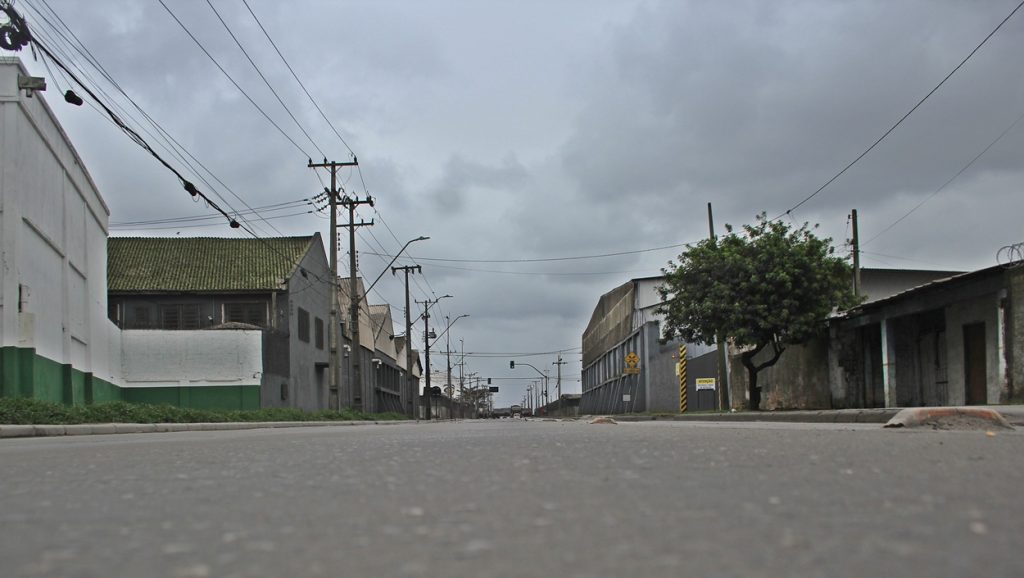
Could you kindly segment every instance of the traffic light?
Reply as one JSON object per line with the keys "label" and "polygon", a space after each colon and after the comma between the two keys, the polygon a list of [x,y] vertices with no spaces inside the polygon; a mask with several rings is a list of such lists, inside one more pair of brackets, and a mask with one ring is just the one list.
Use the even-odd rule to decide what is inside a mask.
{"label": "traffic light", "polygon": [[510,360],[509,365],[510,369],[514,369],[515,367],[515,362],[514,360]]}

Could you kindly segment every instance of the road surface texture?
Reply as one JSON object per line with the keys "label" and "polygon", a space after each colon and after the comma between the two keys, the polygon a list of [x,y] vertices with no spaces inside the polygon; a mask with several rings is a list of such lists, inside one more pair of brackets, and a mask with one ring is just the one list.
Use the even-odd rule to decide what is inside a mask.
{"label": "road surface texture", "polygon": [[120,435],[0,440],[0,575],[10,576],[268,576],[585,576],[1024,576],[1024,432],[884,430],[875,425],[650,422],[622,424],[501,420],[485,422]]}

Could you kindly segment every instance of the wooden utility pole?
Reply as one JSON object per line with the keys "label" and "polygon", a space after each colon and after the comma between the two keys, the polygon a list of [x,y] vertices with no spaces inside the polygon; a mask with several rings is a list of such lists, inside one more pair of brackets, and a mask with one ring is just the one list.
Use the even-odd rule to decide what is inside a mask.
{"label": "wooden utility pole", "polygon": [[330,327],[328,333],[329,396],[328,407],[334,410],[340,410],[339,381],[339,364],[338,354],[339,330],[337,303],[337,253],[338,249],[337,230],[337,208],[339,193],[337,186],[337,171],[341,167],[358,165],[357,158],[353,157],[353,162],[328,162],[325,158],[323,163],[313,163],[310,158],[308,162],[308,168],[329,168],[331,183],[330,188],[324,191],[328,194],[330,205],[330,235],[331,245],[329,258],[331,273],[331,278],[329,294],[329,321]]}
{"label": "wooden utility pole", "polygon": [[[716,336],[718,369],[718,403],[720,411],[727,411],[730,407],[728,381],[727,346],[726,341],[727,337],[718,332]],[[708,211],[709,233],[709,238],[715,243],[717,239],[714,228],[712,205],[709,201],[707,205]],[[685,364],[685,359],[680,359],[681,362]]]}
{"label": "wooden utility pole", "polygon": [[563,405],[561,389],[561,366],[565,364],[560,353],[559,352],[557,361],[553,363],[557,366],[557,370],[556,391],[558,395],[557,412],[560,417],[563,417]]}
{"label": "wooden utility pole", "polygon": [[363,200],[345,195],[341,200],[341,204],[348,209],[349,217],[348,224],[340,226],[349,228],[350,264],[350,320],[352,339],[352,350],[350,354],[351,375],[350,402],[353,409],[359,410],[376,411],[376,408],[367,408],[366,399],[368,393],[362,382],[361,369],[361,349],[360,340],[359,309],[362,298],[358,291],[357,274],[356,228],[362,226],[370,226],[374,224],[373,219],[369,222],[362,221],[355,223],[355,210],[360,205],[366,204],[374,207],[374,199],[369,195]]}
{"label": "wooden utility pole", "polygon": [[425,364],[425,368],[426,380],[424,390],[424,396],[426,397],[425,412],[425,420],[431,420],[431,391],[430,348],[429,317],[429,311],[430,307],[438,302],[443,298],[451,296],[447,295],[432,300],[416,301],[416,303],[424,305],[424,312],[422,316],[424,323]]}
{"label": "wooden utility pole", "polygon": [[409,279],[410,273],[422,272],[422,268],[418,265],[412,266],[391,267],[393,275],[399,270],[404,271],[405,277],[405,319],[407,378],[405,386],[407,398],[407,414],[409,418],[415,418],[414,414],[417,400],[418,388],[413,386],[413,377],[412,330],[410,302]]}
{"label": "wooden utility pole", "polygon": [[861,289],[860,250],[858,224],[858,214],[856,209],[853,209],[851,214],[852,232],[853,273],[853,289],[855,297],[861,294]]}

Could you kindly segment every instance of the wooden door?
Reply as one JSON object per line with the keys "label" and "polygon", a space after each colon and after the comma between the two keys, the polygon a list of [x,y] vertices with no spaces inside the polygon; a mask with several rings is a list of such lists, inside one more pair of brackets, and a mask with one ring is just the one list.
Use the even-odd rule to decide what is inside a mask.
{"label": "wooden door", "polygon": [[987,381],[985,323],[976,323],[963,326],[965,373],[966,403],[970,405],[987,404]]}

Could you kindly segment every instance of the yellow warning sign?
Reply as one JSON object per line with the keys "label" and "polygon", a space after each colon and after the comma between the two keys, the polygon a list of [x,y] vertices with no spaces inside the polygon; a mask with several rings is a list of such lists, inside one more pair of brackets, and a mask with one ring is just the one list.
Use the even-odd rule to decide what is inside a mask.
{"label": "yellow warning sign", "polygon": [[640,360],[638,355],[634,352],[629,352],[624,359],[625,363],[624,374],[640,374],[639,362]]}

